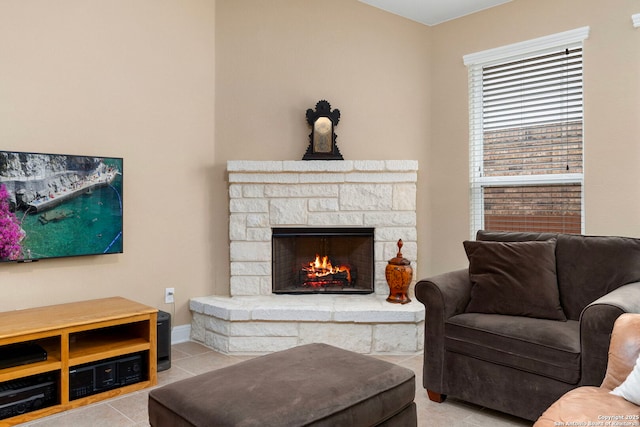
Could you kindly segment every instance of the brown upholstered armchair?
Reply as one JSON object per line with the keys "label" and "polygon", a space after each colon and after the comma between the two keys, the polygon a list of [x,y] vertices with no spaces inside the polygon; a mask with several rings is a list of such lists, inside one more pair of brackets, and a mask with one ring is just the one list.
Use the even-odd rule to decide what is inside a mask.
{"label": "brown upholstered armchair", "polygon": [[608,420],[610,425],[615,425],[610,421],[618,421],[620,425],[640,425],[640,407],[618,395],[609,393],[621,384],[631,372],[640,354],[640,314],[623,314],[615,322],[610,344],[608,364],[605,379],[599,387],[585,386],[574,389],[565,394],[543,413],[533,427],[550,427],[562,425],[605,425]]}
{"label": "brown upholstered armchair", "polygon": [[[542,412],[567,391],[583,385],[599,386],[605,375],[610,336],[615,320],[625,312],[640,313],[640,239],[612,237],[557,234],[488,232],[480,231],[475,242],[464,242],[470,262],[469,268],[418,281],[415,290],[417,299],[426,307],[423,383],[431,400],[440,401],[449,396],[531,420],[536,420]],[[512,282],[506,287],[496,278],[501,274]],[[480,286],[487,277],[491,279],[487,289]],[[493,265],[487,271],[484,264]],[[493,293],[484,291],[493,287]]]}

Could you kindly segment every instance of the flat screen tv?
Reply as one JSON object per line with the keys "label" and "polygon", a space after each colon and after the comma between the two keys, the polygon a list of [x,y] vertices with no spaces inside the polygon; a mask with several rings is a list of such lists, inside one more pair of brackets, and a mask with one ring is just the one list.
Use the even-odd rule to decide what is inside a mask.
{"label": "flat screen tv", "polygon": [[123,253],[123,158],[117,158],[74,155],[0,151],[0,262],[28,262],[42,259],[115,253]]}

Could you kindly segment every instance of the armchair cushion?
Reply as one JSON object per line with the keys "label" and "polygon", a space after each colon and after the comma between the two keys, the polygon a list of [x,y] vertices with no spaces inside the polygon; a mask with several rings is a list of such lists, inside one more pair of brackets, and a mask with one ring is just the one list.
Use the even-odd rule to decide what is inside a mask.
{"label": "armchair cushion", "polygon": [[448,319],[445,324],[445,347],[447,351],[490,362],[500,366],[505,366],[576,385],[580,379],[580,354],[579,323],[575,321],[559,322],[546,319],[537,319],[525,317],[475,313],[464,313]]}
{"label": "armchair cushion", "polygon": [[463,243],[469,262],[469,273],[472,284],[471,297],[465,311],[469,313],[488,313],[567,321],[561,305],[557,282],[555,249],[556,238],[543,241],[507,242],[491,241],[467,241]]}

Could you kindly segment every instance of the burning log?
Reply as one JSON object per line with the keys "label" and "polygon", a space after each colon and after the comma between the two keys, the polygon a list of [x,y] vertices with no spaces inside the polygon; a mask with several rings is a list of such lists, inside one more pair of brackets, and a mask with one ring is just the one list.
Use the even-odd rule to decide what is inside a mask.
{"label": "burning log", "polygon": [[302,286],[306,286],[319,287],[352,285],[353,278],[351,272],[351,267],[347,265],[341,265],[333,266],[328,256],[320,257],[317,253],[315,260],[302,267],[301,274],[303,277]]}

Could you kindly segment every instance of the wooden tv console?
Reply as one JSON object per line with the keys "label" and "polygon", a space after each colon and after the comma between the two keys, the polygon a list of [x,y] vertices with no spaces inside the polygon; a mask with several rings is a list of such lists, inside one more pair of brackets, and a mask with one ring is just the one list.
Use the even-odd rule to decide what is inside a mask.
{"label": "wooden tv console", "polygon": [[[32,401],[24,405],[31,411],[14,415],[9,418],[0,419],[0,426],[14,425],[152,386],[157,384],[157,349],[156,345],[157,319],[157,309],[119,297],[115,297],[0,313],[0,347],[16,343],[36,343],[47,351],[47,360],[0,369],[0,391],[8,381],[19,380],[34,376],[56,378],[53,382],[57,392],[57,401],[50,406],[32,410],[37,405]],[[70,373],[81,365],[94,366],[110,359],[122,360],[135,355],[142,355],[142,372],[138,381],[137,366],[135,375],[122,381],[125,385],[115,388],[104,387],[105,391],[79,396],[78,388],[70,383]],[[75,396],[70,396],[73,389]],[[104,372],[110,372],[107,367]],[[108,384],[106,379],[102,384]]]}

